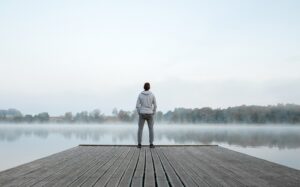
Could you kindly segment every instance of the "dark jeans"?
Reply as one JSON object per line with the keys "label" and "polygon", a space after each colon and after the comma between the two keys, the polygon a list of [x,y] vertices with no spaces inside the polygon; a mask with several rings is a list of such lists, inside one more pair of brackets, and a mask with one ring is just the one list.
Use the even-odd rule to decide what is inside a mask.
{"label": "dark jeans", "polygon": [[147,121],[148,126],[149,130],[149,138],[150,144],[153,144],[154,133],[153,130],[154,121],[153,118],[153,114],[141,114],[139,115],[138,130],[138,144],[141,144],[143,129],[145,121]]}

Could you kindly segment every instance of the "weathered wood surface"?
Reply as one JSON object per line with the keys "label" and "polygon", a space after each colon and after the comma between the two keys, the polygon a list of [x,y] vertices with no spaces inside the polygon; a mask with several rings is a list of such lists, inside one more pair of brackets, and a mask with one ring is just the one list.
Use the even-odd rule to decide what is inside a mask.
{"label": "weathered wood surface", "polygon": [[11,169],[0,172],[0,187],[11,186],[123,186],[156,186],[160,187],[171,186],[300,186],[300,171],[250,156],[217,146],[157,146],[153,150],[146,146],[139,149],[134,146],[102,145],[97,146],[93,145],[82,145]]}

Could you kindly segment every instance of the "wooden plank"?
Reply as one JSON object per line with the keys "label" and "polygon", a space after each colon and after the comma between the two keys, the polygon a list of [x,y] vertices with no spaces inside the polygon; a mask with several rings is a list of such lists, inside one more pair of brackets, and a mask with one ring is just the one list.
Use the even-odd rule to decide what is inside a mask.
{"label": "wooden plank", "polygon": [[91,162],[92,162],[94,157],[98,154],[99,154],[97,149],[91,147],[91,149],[83,152],[84,153],[79,156],[77,156],[69,161],[62,165],[62,167],[52,171],[51,175],[45,178],[41,178],[38,180],[33,184],[30,185],[34,186],[53,186],[55,183],[60,181],[61,182],[67,180],[67,176],[70,175],[79,168],[83,168]]}
{"label": "wooden plank", "polygon": [[142,147],[141,150],[139,157],[138,163],[135,171],[133,177],[132,182],[132,186],[135,187],[139,187],[143,186],[144,179],[145,165],[145,154],[146,148],[144,147]]}
{"label": "wooden plank", "polygon": [[[230,174],[232,178],[234,178],[241,183],[242,183],[247,186],[268,186],[268,184],[264,181],[250,174],[245,171],[246,168],[238,168],[231,162],[223,162],[225,161],[215,156],[216,154],[213,152],[212,151],[213,149],[208,150],[204,148],[202,152],[206,154],[201,154],[201,158],[205,159],[218,165],[220,171],[221,170],[222,170],[228,174]],[[195,153],[196,153],[200,150],[196,150]]]}
{"label": "wooden plank", "polygon": [[128,149],[129,148],[124,147],[120,147],[119,149],[117,146],[117,152],[109,157],[107,162],[102,166],[97,169],[93,174],[88,177],[86,181],[81,185],[86,186],[93,186],[99,179],[100,178],[105,174],[114,163],[124,152],[124,151]]}
{"label": "wooden plank", "polygon": [[183,186],[183,184],[179,177],[178,177],[176,173],[171,166],[167,160],[164,156],[163,156],[161,148],[162,149],[163,148],[156,147],[155,149],[162,164],[164,171],[166,174],[168,180],[171,185],[171,186],[175,186],[175,187],[179,186]]}
{"label": "wooden plank", "polygon": [[63,186],[67,186],[71,184],[80,177],[99,164],[100,161],[101,163],[102,157],[109,155],[113,148],[111,147],[104,147],[102,148],[94,148],[95,150],[94,154],[91,154],[89,158],[84,160],[83,162],[78,162],[74,164],[78,165],[72,169],[70,167],[71,172],[65,172],[65,169],[64,171],[60,173],[59,177],[53,178],[51,182],[47,183],[48,186],[58,187]]}
{"label": "wooden plank", "polygon": [[[54,154],[49,155],[49,156],[38,159],[21,165],[19,166],[14,167],[0,172],[1,174],[0,179],[3,179],[3,176],[6,175],[15,174],[17,175],[21,174],[18,172],[22,172],[23,169],[28,169],[28,167],[35,169],[34,166],[40,164],[45,162],[43,161],[48,161],[48,160],[60,158],[62,154],[69,154],[75,151],[81,151],[78,146],[65,150]],[[89,149],[88,146],[87,149]]]}
{"label": "wooden plank", "polygon": [[159,187],[168,187],[169,185],[166,175],[163,169],[162,163],[161,163],[156,151],[154,150],[156,149],[150,149],[154,165],[155,178],[156,184]]}
{"label": "wooden plank", "polygon": [[219,179],[220,178],[216,178],[210,170],[206,168],[207,167],[200,162],[195,161],[195,158],[192,157],[191,154],[187,153],[187,152],[186,148],[185,148],[181,150],[186,153],[185,156],[185,158],[180,161],[185,164],[190,170],[191,171],[199,177],[201,181],[203,181],[209,185],[210,186],[228,186],[224,181]]}
{"label": "wooden plank", "polygon": [[[168,154],[168,150],[169,148],[165,147],[167,148],[163,148],[163,153],[166,158],[170,164],[172,168],[173,168],[177,175],[185,186],[197,187],[195,186],[197,186],[193,179],[189,176],[181,165],[177,163],[175,159]],[[173,151],[176,154],[175,148]]]}
{"label": "wooden plank", "polygon": [[152,155],[150,151],[150,148],[148,147],[146,147],[146,154],[145,171],[145,177],[144,186],[151,187],[155,186],[155,180],[154,173],[153,162]]}
{"label": "wooden plank", "polygon": [[130,151],[124,160],[120,167],[113,175],[106,186],[108,187],[112,187],[117,186],[119,185],[120,181],[124,174],[126,169],[128,168],[128,164],[129,165],[132,158],[136,149],[137,148],[130,147]]}
{"label": "wooden plank", "polygon": [[173,148],[169,148],[163,148],[164,151],[163,152],[166,157],[176,172],[178,176],[180,176],[181,181],[183,182],[185,186],[209,186],[207,183],[202,180],[196,175],[190,169],[189,171],[189,167],[181,162],[184,158],[185,160],[186,153],[181,150],[183,149]]}
{"label": "wooden plank", "polygon": [[90,169],[82,175],[80,176],[69,185],[70,186],[79,186],[83,185],[86,181],[90,180],[91,176],[96,176],[97,171],[111,160],[112,157],[120,153],[121,150],[116,147],[111,147],[112,149],[108,152],[106,153],[102,156],[98,158],[99,160],[100,161],[96,164]]}
{"label": "wooden plank", "polygon": [[72,182],[69,186],[79,186],[83,184],[90,176],[94,174],[97,170],[108,162],[114,154],[118,152],[118,149],[115,147],[111,147],[110,151],[104,153],[101,157],[97,157],[98,161],[95,165],[88,170],[80,176],[79,176],[73,181]]}
{"label": "wooden plank", "polygon": [[[300,184],[300,175],[298,170],[293,169],[289,168],[264,160],[253,157],[248,155],[233,151],[220,147],[212,149],[204,149],[204,151],[211,155],[211,159],[219,160],[219,162],[223,164],[226,168],[230,169],[238,175],[240,180],[247,181],[255,185],[264,186],[296,186]],[[285,179],[289,178],[289,180]]]}
{"label": "wooden plank", "polygon": [[[55,168],[60,168],[60,167],[74,159],[74,155],[81,154],[83,154],[83,150],[89,150],[90,148],[83,149],[77,148],[78,149],[71,152],[64,152],[61,154],[54,157],[50,156],[45,158],[49,158],[42,161],[42,162],[38,161],[38,163],[32,162],[32,165],[27,166],[31,169],[27,170],[21,169],[21,175],[17,174],[12,178],[9,178],[10,182],[9,181],[9,186],[15,186],[24,185],[33,181],[35,181],[45,174],[45,173],[49,173],[52,174],[55,172]],[[1,180],[2,182],[1,186],[5,186],[4,181],[6,180]],[[72,159],[68,160],[65,159],[69,157]]]}
{"label": "wooden plank", "polygon": [[127,187],[131,185],[133,176],[137,166],[140,153],[140,150],[142,149],[136,148],[135,147],[135,151],[133,156],[129,164],[129,165],[126,170],[118,186],[125,187]]}
{"label": "wooden plank", "polygon": [[89,186],[174,186],[300,186],[300,171],[283,166],[250,156],[226,149],[221,147],[214,146],[174,146],[170,147],[166,146],[157,146],[153,150],[146,147],[138,148],[131,146],[80,146],[75,148],[40,159],[0,173],[0,186]]}
{"label": "wooden plank", "polygon": [[75,154],[80,151],[83,151],[78,147],[73,147],[75,148],[68,149],[59,153],[53,154],[49,156],[21,165],[1,172],[0,179],[0,186],[3,186],[14,181],[21,178],[24,179],[29,176],[28,175],[46,168],[52,165],[54,161],[58,163],[58,164],[64,161],[65,160],[65,156],[70,156]]}
{"label": "wooden plank", "polygon": [[[192,168],[194,167],[193,163],[190,163],[186,161],[186,156],[187,158],[186,151],[185,153],[184,149],[174,148],[178,150],[175,152],[175,158],[178,163],[178,164],[182,165],[182,167],[192,178],[197,184],[197,185],[202,186],[210,186],[211,183],[211,186],[215,186],[218,184],[216,183],[212,183],[207,182],[207,181],[204,176],[200,175],[198,175],[199,173]],[[176,153],[180,152],[178,153],[180,154],[176,154]]]}
{"label": "wooden plank", "polygon": [[192,161],[196,167],[197,165],[199,169],[200,167],[203,173],[204,172],[210,176],[214,176],[214,180],[216,180],[223,186],[243,186],[244,184],[239,181],[235,178],[233,178],[231,173],[228,173],[228,171],[223,169],[218,163],[214,163],[204,157],[205,152],[202,152],[204,151],[200,149],[199,152],[203,154],[196,154],[197,150],[193,149],[193,147],[188,147],[190,148],[185,148],[187,152],[188,154],[189,152],[191,163]]}
{"label": "wooden plank", "polygon": [[203,186],[223,186],[221,185],[225,186],[227,185],[217,180],[203,169],[203,167],[199,168],[193,163],[192,159],[189,154],[187,154],[185,149],[181,149],[179,150],[185,153],[183,155],[178,158],[179,162],[183,164],[190,172],[191,174],[194,178],[195,179],[199,181],[198,184],[203,184]]}
{"label": "wooden plank", "polygon": [[130,151],[130,149],[128,146],[125,151],[122,154],[113,164],[105,173],[105,174],[98,179],[98,181],[92,186],[106,186],[106,185],[116,171],[118,168],[119,170],[120,165],[124,160]]}

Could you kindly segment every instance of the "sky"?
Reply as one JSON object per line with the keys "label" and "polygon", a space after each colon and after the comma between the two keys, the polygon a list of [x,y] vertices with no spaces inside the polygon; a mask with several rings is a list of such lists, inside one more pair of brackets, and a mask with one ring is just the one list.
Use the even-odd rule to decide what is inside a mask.
{"label": "sky", "polygon": [[156,96],[159,110],[165,112],[177,107],[194,108],[206,107],[219,108],[242,105],[273,105],[279,103],[291,103],[300,104],[300,1],[282,0],[224,0],[210,1],[188,0],[182,1],[172,0],[168,1],[120,0],[111,1],[91,0],[87,1],[77,0],[53,0],[49,1],[29,0],[1,0],[0,5],[0,109],[17,108],[25,114],[33,114],[46,111],[51,115],[59,115],[69,111],[76,113],[85,110],[90,111],[97,108],[107,115],[115,108],[134,111],[137,97],[142,90],[144,82],[151,82],[151,90]]}

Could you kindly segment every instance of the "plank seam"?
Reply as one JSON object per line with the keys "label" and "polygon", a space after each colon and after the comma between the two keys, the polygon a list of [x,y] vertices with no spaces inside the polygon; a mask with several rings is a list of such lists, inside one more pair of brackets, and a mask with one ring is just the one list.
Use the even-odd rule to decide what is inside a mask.
{"label": "plank seam", "polygon": [[[64,171],[62,170],[66,168],[70,165],[66,165],[62,167],[58,169],[59,170],[55,173],[51,173],[42,179],[38,179],[37,181],[33,181],[35,182],[29,185],[32,186],[34,186],[38,184],[38,183],[42,183],[44,181],[48,179],[49,179],[51,180],[47,181],[50,182],[54,180],[54,179],[50,179],[54,176],[58,173],[62,173]],[[80,159],[81,155],[85,155],[86,154],[85,152],[81,152],[80,154],[79,152],[79,159],[78,157],[74,159],[76,160],[81,160],[82,158]],[[26,183],[30,182],[32,181],[28,181]],[[75,158],[71,158],[73,159]],[[27,183],[26,185],[28,185]]]}
{"label": "plank seam", "polygon": [[130,185],[128,186],[132,186],[132,182],[134,175],[136,171],[137,166],[140,158],[141,150],[139,150],[139,153],[137,161],[134,169],[133,176],[131,178]]}
{"label": "plank seam", "polygon": [[[170,152],[169,148],[167,148],[165,154],[165,156],[169,158],[169,162],[171,166],[172,164],[172,166],[176,172],[177,170],[178,169],[178,171],[182,171],[188,178],[189,176],[191,180],[195,182],[193,183],[196,184],[197,187],[197,181],[195,181],[195,179],[191,176],[188,174],[187,170],[188,169],[183,166],[182,165],[176,158],[177,157],[178,159],[178,155],[175,156],[176,152],[173,154],[170,154]],[[177,167],[178,167],[176,170],[175,168],[176,162],[177,163]],[[174,168],[173,166],[174,164]],[[179,173],[178,174],[179,176]]]}
{"label": "plank seam", "polygon": [[[111,159],[103,159],[103,160],[99,162],[94,166],[96,167],[94,167],[87,172],[87,173],[91,171],[92,171],[91,175],[89,176],[92,176],[94,174],[107,164],[110,160]],[[89,177],[85,178],[79,185],[76,186],[81,186],[89,180]],[[115,148],[114,148],[110,150],[110,153],[117,153],[118,155],[118,150]],[[74,181],[73,182],[72,186],[74,186],[74,183],[78,183],[79,180],[80,182],[80,178],[84,176],[81,176],[81,177],[77,179]],[[108,156],[109,155],[105,156],[108,157]]]}
{"label": "plank seam", "polygon": [[130,164],[134,157],[135,151],[134,149],[134,151],[127,165],[127,166],[122,174],[123,175],[119,178],[121,179],[119,180],[117,185],[115,186],[119,186],[125,174],[127,169],[129,168]]}
{"label": "plank seam", "polygon": [[152,153],[153,149],[150,149],[151,156],[153,168],[155,181],[155,186],[157,187],[158,186],[156,173],[154,161]]}
{"label": "plank seam", "polygon": [[144,166],[143,179],[143,186],[145,186],[145,179],[146,165],[146,150],[143,152],[145,152],[144,161]]}
{"label": "plank seam", "polygon": [[[99,162],[100,164],[101,162],[100,158],[99,161],[97,161],[93,164],[94,165],[88,168],[75,179],[69,184],[67,185],[70,186],[74,183],[80,178],[93,169],[98,166]],[[101,153],[101,156],[105,155],[113,150],[113,148],[109,149],[108,149]],[[95,160],[99,159],[97,158],[95,159],[93,160]]]}
{"label": "plank seam", "polygon": [[[195,160],[201,163],[201,159],[200,159],[195,155],[190,151],[192,150],[188,150],[186,151],[192,153],[189,155],[195,159],[193,160]],[[240,184],[238,185],[243,185],[240,181],[234,178],[232,178],[232,182],[233,180],[234,182]],[[207,164],[205,164],[213,170],[214,170],[216,169],[211,166],[212,165]],[[228,174],[227,173],[223,173],[223,174],[228,176],[225,177],[229,177]]]}
{"label": "plank seam", "polygon": [[163,151],[162,150],[162,154],[166,159],[166,160],[172,168],[175,173],[179,179],[183,186],[185,186],[184,182],[183,181],[178,173],[171,163],[168,159]]}
{"label": "plank seam", "polygon": [[169,186],[172,186],[169,178],[166,172],[164,164],[163,164],[159,154],[157,152],[156,150],[156,152],[158,157],[158,158],[160,161],[163,169],[168,182]]}
{"label": "plank seam", "polygon": [[[117,166],[113,172],[104,185],[106,186],[108,185],[110,180],[112,179],[115,173],[117,173],[119,168],[121,167],[122,161],[126,159],[126,158],[130,153],[131,148],[129,147],[130,148],[123,153],[122,154],[116,161],[116,162],[120,161],[119,162]],[[125,157],[121,160],[118,160],[123,156]],[[113,166],[112,164],[111,168]]]}
{"label": "plank seam", "polygon": [[[109,167],[110,168],[107,168],[103,174],[91,185],[93,186],[97,185],[96,184],[101,178],[102,177],[106,174],[116,161],[124,154],[126,150],[124,150],[120,153],[121,154],[117,156],[117,157]],[[98,171],[97,169],[96,173]]]}

